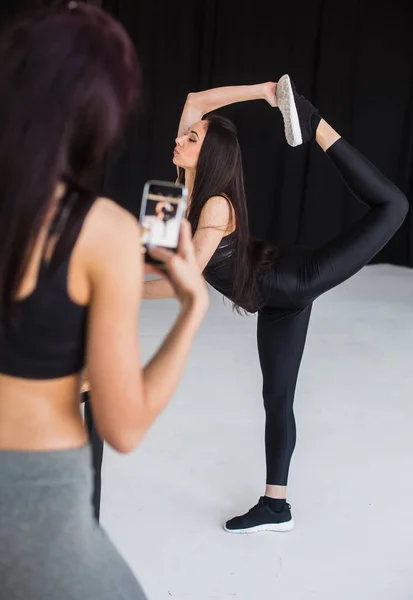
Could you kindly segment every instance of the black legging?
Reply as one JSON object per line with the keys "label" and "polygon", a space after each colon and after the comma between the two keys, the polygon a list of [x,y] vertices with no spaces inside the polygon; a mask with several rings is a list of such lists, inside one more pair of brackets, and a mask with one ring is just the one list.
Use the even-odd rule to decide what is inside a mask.
{"label": "black legging", "polygon": [[370,210],[346,231],[316,250],[296,248],[285,252],[267,272],[264,280],[267,297],[266,306],[258,312],[258,347],[263,379],[263,395],[266,414],[266,428],[265,437],[267,472],[267,484],[286,485],[291,457],[295,446],[296,432],[293,405],[296,383],[306,338],[312,304],[317,297],[351,277],[372,259],[390,239],[403,222],[408,210],[408,203],[402,192],[382,175],[368,160],[341,138],[326,152],[336,166],[353,194],[369,206]]}

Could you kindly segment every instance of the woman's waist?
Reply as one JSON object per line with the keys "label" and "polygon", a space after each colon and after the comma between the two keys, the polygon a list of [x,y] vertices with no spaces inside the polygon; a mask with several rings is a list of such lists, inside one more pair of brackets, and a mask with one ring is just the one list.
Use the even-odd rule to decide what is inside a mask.
{"label": "woman's waist", "polygon": [[233,287],[233,270],[232,265],[226,264],[222,262],[220,263],[210,264],[204,269],[203,274],[204,277],[207,282],[214,287],[215,287],[225,295],[230,293]]}
{"label": "woman's waist", "polygon": [[80,409],[79,383],[78,378],[70,378],[74,381],[56,382],[30,382],[7,377],[1,374],[0,379],[0,450],[25,451],[43,451],[64,450],[81,446],[88,442]]}

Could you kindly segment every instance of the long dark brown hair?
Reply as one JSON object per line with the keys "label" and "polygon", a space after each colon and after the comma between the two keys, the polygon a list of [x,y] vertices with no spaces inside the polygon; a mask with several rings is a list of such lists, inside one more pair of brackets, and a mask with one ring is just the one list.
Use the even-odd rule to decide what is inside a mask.
{"label": "long dark brown hair", "polygon": [[[197,229],[201,213],[207,201],[214,196],[223,196],[227,201],[235,221],[236,228],[233,235],[233,270],[231,299],[236,310],[242,314],[244,308],[254,306],[262,300],[258,283],[260,272],[276,259],[276,249],[251,237],[249,233],[249,222],[244,182],[241,150],[235,125],[228,119],[215,114],[210,114],[203,118],[207,121],[207,128],[197,165],[188,218],[194,234]],[[178,180],[185,184],[185,171],[180,167]]]}
{"label": "long dark brown hair", "polygon": [[31,253],[49,210],[57,182],[66,181],[69,191],[61,201],[59,210],[65,210],[70,201],[71,211],[54,253],[57,261],[62,260],[76,235],[81,220],[93,201],[99,185],[104,159],[113,143],[123,131],[127,115],[136,103],[140,87],[140,72],[133,46],[123,28],[107,14],[94,7],[74,2],[59,2],[15,21],[2,30],[0,40],[0,323],[9,321],[14,299],[28,265]]}

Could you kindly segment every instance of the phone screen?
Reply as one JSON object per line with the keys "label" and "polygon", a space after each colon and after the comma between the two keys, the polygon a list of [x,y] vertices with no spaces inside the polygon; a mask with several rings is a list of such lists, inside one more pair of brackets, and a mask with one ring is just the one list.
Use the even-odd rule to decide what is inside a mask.
{"label": "phone screen", "polygon": [[142,202],[140,221],[142,232],[142,243],[145,247],[147,245],[160,246],[172,250],[176,250],[178,244],[182,219],[183,218],[186,205],[186,190],[184,186],[171,183],[157,182],[148,182],[145,186]]}

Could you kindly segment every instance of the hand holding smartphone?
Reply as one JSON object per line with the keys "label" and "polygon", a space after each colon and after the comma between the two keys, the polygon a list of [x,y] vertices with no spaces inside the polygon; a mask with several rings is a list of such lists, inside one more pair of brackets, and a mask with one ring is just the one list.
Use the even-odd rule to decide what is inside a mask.
{"label": "hand holding smartphone", "polygon": [[186,187],[182,184],[152,180],[146,183],[144,187],[140,215],[140,222],[142,230],[142,243],[145,256],[145,262],[162,268],[162,263],[149,255],[148,247],[153,246],[165,248],[176,253],[178,245],[182,221],[185,215],[188,193]]}

